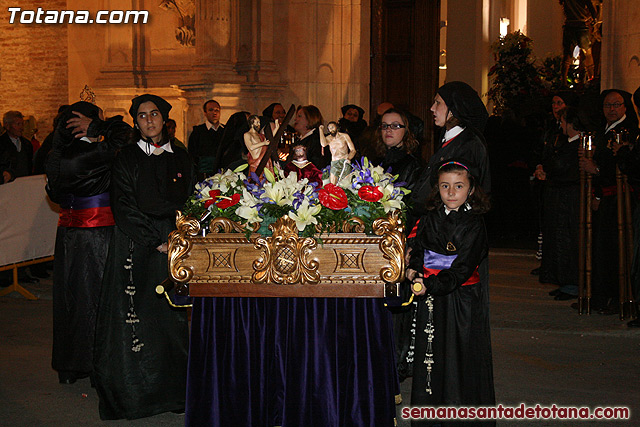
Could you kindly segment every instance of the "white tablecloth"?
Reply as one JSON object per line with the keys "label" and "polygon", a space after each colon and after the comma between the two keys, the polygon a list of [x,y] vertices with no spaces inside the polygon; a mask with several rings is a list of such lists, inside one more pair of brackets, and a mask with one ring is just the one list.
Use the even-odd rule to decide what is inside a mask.
{"label": "white tablecloth", "polygon": [[40,175],[31,176],[18,178],[14,181],[0,186],[0,266],[43,257],[53,255],[58,217],[58,206],[48,200],[45,190],[45,175]]}

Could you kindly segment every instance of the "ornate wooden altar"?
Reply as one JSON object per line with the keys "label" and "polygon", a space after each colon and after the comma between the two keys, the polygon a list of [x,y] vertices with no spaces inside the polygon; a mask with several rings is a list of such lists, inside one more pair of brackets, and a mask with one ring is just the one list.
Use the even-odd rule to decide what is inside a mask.
{"label": "ornate wooden altar", "polygon": [[402,221],[396,211],[387,217],[377,219],[372,225],[374,235],[364,235],[364,225],[355,218],[341,227],[344,232],[324,234],[317,239],[299,236],[295,222],[287,216],[282,217],[269,227],[273,234],[268,237],[253,233],[248,240],[243,226],[225,218],[215,218],[209,225],[210,232],[205,236],[201,236],[201,226],[197,219],[183,216],[179,211],[176,222],[177,228],[169,237],[169,265],[170,277],[179,284],[179,291],[195,297],[213,296],[220,297],[385,297],[385,284],[388,291],[395,290],[395,284],[403,279],[404,271],[405,238]]}

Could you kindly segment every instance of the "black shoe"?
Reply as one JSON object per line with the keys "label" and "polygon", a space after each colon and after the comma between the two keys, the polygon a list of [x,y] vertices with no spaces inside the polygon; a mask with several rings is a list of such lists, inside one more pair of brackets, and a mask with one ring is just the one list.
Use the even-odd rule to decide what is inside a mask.
{"label": "black shoe", "polygon": [[619,312],[619,308],[614,304],[608,306],[597,310],[597,314],[604,315],[611,315],[618,314]]}
{"label": "black shoe", "polygon": [[554,298],[554,300],[565,301],[578,298],[577,297],[577,296],[565,293],[566,292],[559,291],[559,292]]}
{"label": "black shoe", "polygon": [[627,323],[627,326],[630,327],[640,327],[640,318],[638,318],[633,320],[632,320]]}
{"label": "black shoe", "polygon": [[76,382],[77,378],[75,374],[71,372],[59,372],[58,377],[59,375],[59,383],[62,384],[72,384]]}
{"label": "black shoe", "polygon": [[531,270],[530,274],[533,275],[534,275],[538,276],[540,273],[540,267],[536,268],[532,270]]}
{"label": "black shoe", "polygon": [[561,293],[560,288],[554,290],[549,292],[548,295],[550,296],[554,296],[554,297],[560,294]]}

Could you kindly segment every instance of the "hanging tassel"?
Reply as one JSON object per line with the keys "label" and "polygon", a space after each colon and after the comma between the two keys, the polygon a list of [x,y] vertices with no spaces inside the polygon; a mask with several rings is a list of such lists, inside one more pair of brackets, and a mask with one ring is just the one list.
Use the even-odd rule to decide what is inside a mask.
{"label": "hanging tassel", "polygon": [[133,252],[134,244],[132,240],[129,241],[129,255],[124,266],[125,270],[128,270],[129,274],[129,279],[124,291],[129,296],[129,309],[127,313],[127,318],[125,322],[131,325],[132,331],[131,335],[132,339],[132,345],[131,350],[134,352],[139,352],[144,345],[138,337],[137,338],[135,324],[140,322],[135,310],[134,297],[136,290],[133,280]]}
{"label": "hanging tassel", "polygon": [[431,382],[431,377],[432,367],[434,363],[433,354],[433,341],[435,328],[433,322],[433,308],[434,308],[432,295],[428,295],[425,302],[428,308],[428,319],[426,327],[424,331],[427,335],[427,345],[424,363],[427,365],[426,392],[432,395]]}
{"label": "hanging tassel", "polygon": [[413,364],[415,351],[416,330],[417,322],[417,307],[418,303],[415,301],[411,304],[413,304],[413,313],[411,327],[410,332],[411,338],[408,351],[405,359],[408,364]]}

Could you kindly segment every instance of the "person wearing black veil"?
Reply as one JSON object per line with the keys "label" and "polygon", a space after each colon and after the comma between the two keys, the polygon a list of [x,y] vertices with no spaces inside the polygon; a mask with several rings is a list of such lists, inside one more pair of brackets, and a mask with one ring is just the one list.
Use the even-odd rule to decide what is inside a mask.
{"label": "person wearing black veil", "polygon": [[241,111],[231,115],[225,125],[223,134],[218,149],[217,159],[220,159],[218,163],[215,172],[221,169],[234,169],[246,161],[246,148],[244,144],[243,137],[244,133],[248,131],[247,119],[250,113],[245,111]]}
{"label": "person wearing black veil", "polygon": [[362,133],[367,126],[367,122],[363,118],[365,110],[358,106],[353,104],[349,104],[341,107],[341,110],[343,117],[338,120],[338,124],[340,132],[347,133],[358,149],[357,142]]}
{"label": "person wearing black veil", "polygon": [[123,148],[116,157],[112,170],[111,201],[116,225],[107,258],[97,319],[94,362],[96,391],[99,397],[99,410],[101,419],[136,419],[170,411],[183,411],[185,403],[188,339],[187,315],[183,309],[172,308],[162,296],[156,295],[155,289],[168,275],[167,243],[169,233],[175,229],[176,210],[181,208],[192,192],[194,171],[189,154],[171,143],[165,125],[171,105],[159,96],[146,94],[134,98],[129,112],[134,120],[135,128],[131,135],[131,144]]}
{"label": "person wearing black veil", "polygon": [[[464,159],[475,166],[475,178],[476,186],[481,187],[488,196],[490,192],[490,184],[489,163],[485,141],[483,133],[488,117],[487,110],[477,92],[466,83],[459,81],[454,81],[445,84],[438,89],[431,108],[436,126],[441,127],[440,138],[435,151],[415,183],[411,195],[412,208],[407,215],[407,231],[409,231],[409,239],[415,237],[416,221],[421,217],[427,214],[427,201],[431,193],[434,180],[433,174],[437,173],[437,168],[443,161],[455,158]],[[396,339],[402,342],[400,352],[404,359],[397,362],[400,370],[406,372],[410,375],[412,371],[411,361],[406,358],[408,347],[410,331],[405,327],[403,332],[396,331]],[[488,259],[484,258],[479,267],[480,279],[487,284],[489,274]],[[416,311],[412,307],[411,316]]]}
{"label": "person wearing black veil", "polygon": [[444,84],[437,90],[431,110],[434,114],[434,119],[436,126],[441,127],[440,141],[436,144],[436,149],[417,181],[411,196],[413,207],[409,220],[412,227],[414,221],[426,212],[426,200],[431,191],[430,178],[435,166],[440,162],[454,157],[467,159],[478,167],[478,184],[482,187],[486,194],[490,194],[490,185],[489,162],[485,140],[482,134],[488,118],[487,110],[476,91],[467,84],[460,81],[455,81]]}
{"label": "person wearing black veil", "polygon": [[60,215],[56,236],[53,278],[53,338],[52,367],[57,371],[60,383],[70,384],[90,375],[93,370],[93,351],[96,317],[105,262],[115,222],[110,206],[109,190],[111,178],[111,167],[118,150],[127,144],[131,128],[117,116],[105,121],[101,119],[101,110],[96,106],[87,102],[78,102],[64,109],[58,118],[44,166],[47,176],[47,191],[52,201],[60,205]]}

